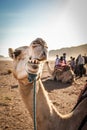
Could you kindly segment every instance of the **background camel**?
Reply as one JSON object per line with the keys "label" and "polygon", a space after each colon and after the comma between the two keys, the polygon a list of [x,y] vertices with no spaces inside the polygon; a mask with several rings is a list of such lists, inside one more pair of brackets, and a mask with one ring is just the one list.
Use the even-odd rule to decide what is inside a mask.
{"label": "background camel", "polygon": [[37,115],[37,129],[40,130],[40,129],[43,130],[78,130],[79,127],[81,123],[87,114],[87,98],[86,98],[80,102],[78,106],[70,113],[66,115],[62,115],[59,113],[51,102],[44,87],[40,78],[39,77],[41,76],[39,76],[42,70],[42,64],[47,58],[47,46],[44,40],[38,38],[30,44],[30,46],[25,47],[21,47],[13,51],[10,47],[9,52],[9,56],[14,59],[13,60],[14,64],[13,69],[13,73],[16,79],[18,80],[19,84],[20,88],[19,86],[20,93],[25,104],[30,113],[32,118],[33,118],[33,82],[29,82],[28,79],[28,75],[26,71],[26,70],[30,73],[38,74],[37,75],[36,87],[37,91],[36,90],[37,97],[37,107],[36,111]]}
{"label": "background camel", "polygon": [[50,66],[50,63],[48,61],[44,63],[47,65],[48,71],[51,75],[53,80],[57,79],[55,80],[60,81],[64,83],[72,83],[74,80],[74,73],[68,65],[63,68],[55,68],[52,70]]}

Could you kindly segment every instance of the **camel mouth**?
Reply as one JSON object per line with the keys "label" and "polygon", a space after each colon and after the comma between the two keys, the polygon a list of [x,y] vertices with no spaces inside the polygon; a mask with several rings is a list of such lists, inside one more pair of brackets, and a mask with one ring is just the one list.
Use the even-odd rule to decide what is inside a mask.
{"label": "camel mouth", "polygon": [[33,59],[34,60],[29,60],[27,63],[27,68],[26,69],[28,73],[32,73],[37,74],[38,72],[40,63],[39,60]]}

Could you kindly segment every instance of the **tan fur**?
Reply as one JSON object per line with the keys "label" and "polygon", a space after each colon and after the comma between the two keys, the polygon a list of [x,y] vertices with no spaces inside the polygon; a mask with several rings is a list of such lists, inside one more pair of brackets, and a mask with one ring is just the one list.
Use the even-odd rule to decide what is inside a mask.
{"label": "tan fur", "polygon": [[[78,128],[81,122],[87,113],[87,99],[84,99],[78,106],[75,110],[70,113],[66,115],[62,115],[59,113],[51,102],[45,89],[40,78],[36,82],[36,92],[37,104],[36,108],[37,122],[37,130],[78,130]],[[28,79],[28,75],[24,68],[26,68],[25,63],[28,62],[29,58],[28,57],[32,56],[31,60],[31,64],[30,64],[26,67],[29,67],[29,72],[31,68],[32,69],[36,69],[32,66],[32,61],[33,63],[33,65],[36,61],[35,56],[38,56],[38,58],[41,51],[41,55],[44,50],[46,52],[46,56],[44,58],[46,61],[47,57],[47,48],[42,44],[36,45],[37,47],[33,49],[35,50],[30,51],[32,47],[35,44],[31,43],[29,48],[23,49],[20,55],[16,57],[14,55],[13,60],[14,65],[13,72],[13,73],[18,81],[20,88],[19,86],[20,93],[25,104],[27,108],[30,113],[32,118],[33,118],[33,82],[29,82]],[[36,72],[38,77],[40,72],[38,68],[37,72],[36,70],[33,72]],[[42,59],[43,59],[43,55],[39,58]],[[35,64],[36,66],[40,67],[40,65]],[[40,40],[43,44],[43,40],[40,39]],[[40,64],[42,64],[42,61],[40,61]],[[37,52],[38,50],[39,52],[39,53]],[[23,57],[23,58],[21,57],[22,55]],[[27,60],[26,58],[27,56]],[[39,54],[36,54],[37,53]]]}

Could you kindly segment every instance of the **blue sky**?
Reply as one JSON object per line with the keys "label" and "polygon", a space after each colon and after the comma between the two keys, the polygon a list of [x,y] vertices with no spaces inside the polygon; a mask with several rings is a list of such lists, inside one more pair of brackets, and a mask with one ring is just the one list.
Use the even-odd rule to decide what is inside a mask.
{"label": "blue sky", "polygon": [[63,47],[66,47],[75,46],[87,43],[87,13],[86,15],[87,9],[87,0],[0,0],[0,55],[8,56],[8,48],[11,47],[15,49],[16,48],[20,46],[27,45],[29,45],[32,41],[38,37],[42,38],[47,42],[49,50],[55,49],[59,49]]}

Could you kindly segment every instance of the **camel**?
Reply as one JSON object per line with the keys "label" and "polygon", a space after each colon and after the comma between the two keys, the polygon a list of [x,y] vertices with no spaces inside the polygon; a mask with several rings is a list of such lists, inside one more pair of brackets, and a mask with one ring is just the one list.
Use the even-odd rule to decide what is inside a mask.
{"label": "camel", "polygon": [[[9,55],[13,60],[13,73],[14,77],[18,80],[19,86],[19,90],[22,98],[24,102],[26,107],[30,114],[33,120],[33,86],[34,82],[32,81],[31,83],[28,79],[28,73],[38,74],[37,75],[36,82],[36,99],[37,103],[36,108],[36,116],[37,126],[37,130],[78,130],[82,121],[83,121],[87,114],[87,97],[79,103],[75,109],[68,114],[64,115],[63,115],[57,111],[57,110],[50,100],[48,96],[47,92],[44,87],[40,77],[40,74],[42,70],[44,62],[47,60],[48,55],[48,51],[46,42],[42,39],[40,38],[36,38],[29,46],[21,47],[20,47],[14,50],[11,48],[9,48]],[[87,129],[87,126],[86,128],[85,130]]]}
{"label": "camel", "polygon": [[63,83],[72,83],[75,79],[74,80],[74,76],[75,78],[74,73],[68,65],[63,68],[64,67],[55,67],[53,70],[51,69],[49,61],[44,62],[46,63],[48,70],[48,71],[51,75],[53,80],[57,79],[55,80],[60,81]]}

